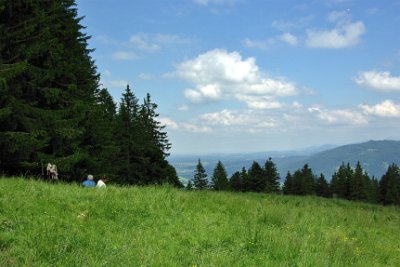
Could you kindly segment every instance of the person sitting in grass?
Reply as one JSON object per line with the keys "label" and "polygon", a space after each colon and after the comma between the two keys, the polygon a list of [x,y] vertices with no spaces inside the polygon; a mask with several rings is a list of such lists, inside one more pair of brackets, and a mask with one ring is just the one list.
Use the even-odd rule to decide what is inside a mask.
{"label": "person sitting in grass", "polygon": [[98,181],[96,187],[99,188],[106,188],[106,183],[108,180],[108,178],[107,177],[103,175]]}
{"label": "person sitting in grass", "polygon": [[93,175],[88,175],[87,178],[82,184],[84,187],[95,187],[96,185],[96,184],[93,180]]}

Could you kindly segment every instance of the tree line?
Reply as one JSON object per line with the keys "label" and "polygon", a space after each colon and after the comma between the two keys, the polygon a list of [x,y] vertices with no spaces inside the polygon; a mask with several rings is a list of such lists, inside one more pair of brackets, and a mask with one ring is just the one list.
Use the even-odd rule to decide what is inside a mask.
{"label": "tree line", "polygon": [[179,187],[180,183],[175,170],[166,160],[170,146],[166,132],[157,120],[157,104],[153,102],[148,93],[141,104],[128,85],[123,95],[118,107],[106,88],[101,88],[96,67],[90,54],[93,50],[88,48],[88,41],[90,37],[86,35],[78,17],[75,0],[45,0],[41,1],[23,0],[0,0],[0,172],[7,175],[18,175],[22,174],[37,175],[42,173],[48,162],[57,165],[61,178],[67,181],[78,181],[90,173],[96,176],[106,175],[118,184],[151,184],[170,183]]}
{"label": "tree line", "polygon": [[315,175],[309,165],[305,164],[302,168],[295,171],[294,173],[288,172],[282,185],[280,182],[280,177],[275,164],[270,157],[262,167],[255,160],[248,170],[244,167],[239,171],[232,174],[229,178],[225,168],[221,161],[216,164],[209,183],[208,176],[200,159],[196,166],[193,179],[188,182],[186,186],[186,190],[199,190],[210,189],[220,191],[251,192],[278,193],[288,195],[314,195],[327,198],[339,198],[356,201],[360,201],[372,203],[380,203],[386,205],[400,205],[400,168],[394,163],[388,166],[387,172],[383,175],[379,181],[375,177],[371,177],[363,169],[359,161],[354,168],[348,163],[343,162],[332,176],[329,182],[322,173],[319,176]]}

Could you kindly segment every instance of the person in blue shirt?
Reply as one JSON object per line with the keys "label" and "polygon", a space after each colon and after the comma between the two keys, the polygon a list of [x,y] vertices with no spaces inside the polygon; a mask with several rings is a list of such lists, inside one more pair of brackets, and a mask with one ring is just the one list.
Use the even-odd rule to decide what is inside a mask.
{"label": "person in blue shirt", "polygon": [[96,185],[96,184],[93,180],[93,175],[88,175],[87,178],[87,180],[86,180],[81,184],[85,187],[95,187]]}

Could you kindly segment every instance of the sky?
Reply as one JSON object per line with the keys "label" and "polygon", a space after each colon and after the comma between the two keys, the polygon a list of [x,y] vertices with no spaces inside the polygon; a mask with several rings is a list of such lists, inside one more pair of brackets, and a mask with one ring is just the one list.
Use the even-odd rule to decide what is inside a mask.
{"label": "sky", "polygon": [[305,1],[281,0],[77,0],[78,14],[84,17],[81,23],[90,37],[89,48],[96,49],[91,54],[101,76],[101,83],[118,103],[128,83],[141,102],[146,93],[150,93],[154,102],[158,104],[159,121],[164,125],[172,145],[171,154],[243,153],[279,150],[293,150],[328,144],[338,145],[385,139],[400,140],[400,0],[311,0]]}

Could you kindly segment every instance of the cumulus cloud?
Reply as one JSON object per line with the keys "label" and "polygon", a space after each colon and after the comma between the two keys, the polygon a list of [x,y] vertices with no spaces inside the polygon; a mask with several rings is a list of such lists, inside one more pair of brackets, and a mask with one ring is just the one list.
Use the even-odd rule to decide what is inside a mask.
{"label": "cumulus cloud", "polygon": [[284,33],[280,35],[275,37],[272,37],[266,40],[255,40],[247,38],[242,41],[243,46],[247,48],[253,49],[266,50],[271,47],[275,45],[279,42],[283,42],[292,46],[296,46],[298,43],[298,41],[297,37],[290,33]]}
{"label": "cumulus cloud", "polygon": [[242,43],[245,47],[253,49],[253,48],[262,50],[266,50],[267,49],[269,45],[268,46],[268,41],[264,41],[254,40],[247,38],[243,40]]}
{"label": "cumulus cloud", "polygon": [[396,77],[391,75],[389,72],[367,71],[368,72],[363,72],[358,75],[354,80],[358,85],[380,91],[400,91],[400,76]]}
{"label": "cumulus cloud", "polygon": [[135,53],[127,51],[118,51],[114,53],[113,52],[112,58],[118,60],[122,60],[127,61],[134,60],[136,57]]}
{"label": "cumulus cloud", "polygon": [[323,109],[319,107],[311,107],[307,110],[313,114],[323,123],[329,125],[364,125],[368,123],[367,119],[362,113],[355,110],[345,109],[335,109],[331,110]]}
{"label": "cumulus cloud", "polygon": [[378,116],[383,117],[400,117],[400,105],[396,105],[395,103],[390,100],[386,100],[381,103],[372,106],[368,105],[365,104],[360,106],[362,110],[363,110],[365,114],[369,114]]}
{"label": "cumulus cloud", "polygon": [[207,126],[199,125],[191,123],[182,123],[182,125],[181,125],[183,130],[194,133],[208,133],[212,132],[212,130],[211,128]]}
{"label": "cumulus cloud", "polygon": [[170,118],[166,117],[159,117],[158,120],[161,124],[162,125],[163,125],[170,129],[174,129],[174,130],[178,129],[178,123],[177,123]]}
{"label": "cumulus cloud", "polygon": [[155,34],[139,33],[130,37],[129,41],[129,45],[131,45],[143,51],[148,52],[154,52],[160,50],[163,46],[172,45],[177,45],[188,44],[192,41],[190,39],[181,37],[177,35],[163,34],[157,33]]}
{"label": "cumulus cloud", "polygon": [[235,129],[235,131],[241,131],[255,133],[261,132],[266,129],[276,128],[278,125],[277,121],[270,116],[262,112],[258,112],[251,110],[229,110],[225,109],[219,112],[207,113],[203,114],[199,117],[198,121],[203,125],[215,127],[227,127],[230,129]]}
{"label": "cumulus cloud", "polygon": [[188,81],[195,85],[195,88],[186,89],[184,93],[186,98],[195,103],[199,103],[229,99],[235,99],[246,103],[250,107],[268,108],[275,107],[279,107],[278,103],[276,99],[279,97],[296,95],[298,90],[294,84],[283,79],[273,78],[261,73],[254,58],[243,59],[238,52],[228,52],[224,50],[216,49],[200,55],[194,59],[183,62],[178,65],[175,74],[179,77]]}
{"label": "cumulus cloud", "polygon": [[367,31],[362,21],[352,22],[350,16],[344,11],[341,12],[331,12],[328,16],[328,21],[332,23],[336,23],[334,29],[324,30],[307,30],[307,38],[306,42],[307,46],[315,48],[341,48],[348,47],[356,45],[360,42],[362,35]]}
{"label": "cumulus cloud", "polygon": [[280,40],[289,44],[290,45],[294,46],[298,44],[298,42],[297,37],[289,33],[285,33],[281,35],[277,38]]}
{"label": "cumulus cloud", "polygon": [[235,3],[242,1],[240,0],[194,0],[195,3],[199,5],[205,6],[210,5],[230,5],[237,4]]}

